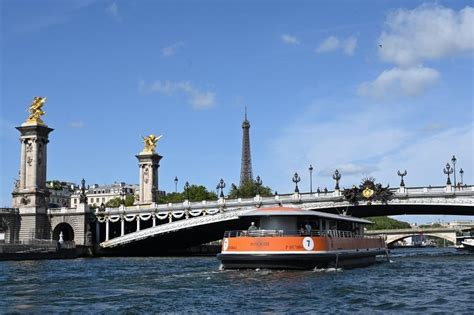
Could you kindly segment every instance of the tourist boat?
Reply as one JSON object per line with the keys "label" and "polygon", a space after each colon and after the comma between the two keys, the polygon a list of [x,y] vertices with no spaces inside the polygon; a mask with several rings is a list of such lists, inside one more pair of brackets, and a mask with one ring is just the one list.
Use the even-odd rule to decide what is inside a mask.
{"label": "tourist boat", "polygon": [[[465,232],[464,234],[456,237],[456,243],[454,247],[458,250],[468,250],[469,248],[469,244],[470,244],[474,243],[474,236],[470,234],[472,233],[470,232]],[[468,246],[465,246],[464,242],[467,242]]]}
{"label": "tourist boat", "polygon": [[384,241],[381,237],[373,237],[363,236],[365,226],[373,222],[364,219],[347,216],[287,207],[272,207],[253,210],[239,216],[243,220],[252,221],[251,228],[243,231],[226,231],[222,243],[222,252],[216,256],[221,261],[223,269],[258,268],[287,269],[302,269],[352,267],[366,266],[375,263],[377,255],[389,254]]}
{"label": "tourist boat", "polygon": [[474,239],[470,238],[472,239],[467,239],[461,242],[461,245],[462,243],[464,249],[471,251],[474,251]]}

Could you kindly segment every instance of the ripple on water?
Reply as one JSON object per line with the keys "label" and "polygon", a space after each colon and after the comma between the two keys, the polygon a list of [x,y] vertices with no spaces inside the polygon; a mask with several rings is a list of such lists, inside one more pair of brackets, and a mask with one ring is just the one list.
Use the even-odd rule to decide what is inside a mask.
{"label": "ripple on water", "polygon": [[0,312],[55,313],[68,311],[78,313],[147,313],[151,312],[234,313],[260,312],[277,313],[306,313],[319,312],[362,313],[409,312],[474,313],[472,280],[474,276],[474,255],[459,254],[449,249],[418,250],[393,250],[391,256],[393,263],[382,262],[366,268],[343,270],[287,271],[275,270],[229,270],[219,271],[219,262],[214,257],[172,258],[166,257],[134,258],[110,258],[28,262],[0,262],[0,286],[5,293],[0,302]]}

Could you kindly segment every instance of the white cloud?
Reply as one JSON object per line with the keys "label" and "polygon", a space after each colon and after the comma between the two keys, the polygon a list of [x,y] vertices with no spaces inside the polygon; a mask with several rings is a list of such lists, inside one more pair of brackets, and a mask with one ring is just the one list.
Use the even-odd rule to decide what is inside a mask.
{"label": "white cloud", "polygon": [[70,122],[69,125],[70,128],[82,128],[84,127],[84,123],[81,121],[72,121],[74,122]]}
{"label": "white cloud", "polygon": [[188,103],[192,105],[195,109],[207,109],[213,107],[216,103],[215,97],[215,93],[208,91],[203,91],[199,89],[194,86],[188,81],[179,82],[163,81],[158,80],[147,86],[144,81],[141,81],[138,88],[142,91],[150,93],[157,93],[164,94],[169,96],[179,92],[183,93],[188,96]]}
{"label": "white cloud", "polygon": [[352,36],[345,39],[339,39],[334,36],[330,36],[323,41],[316,49],[316,53],[324,53],[338,50],[342,50],[346,55],[353,55],[355,49],[357,45],[357,38]]}
{"label": "white cloud", "polygon": [[473,7],[467,7],[457,12],[451,9],[436,4],[422,5],[412,10],[399,9],[389,14],[385,22],[385,26],[379,38],[379,57],[384,61],[393,63],[397,66],[380,74],[374,81],[362,83],[358,89],[358,94],[378,100],[403,95],[412,97],[421,95],[439,79],[440,75],[437,70],[423,66],[423,62],[474,51],[474,11]]}
{"label": "white cloud", "polygon": [[467,7],[457,12],[451,9],[436,5],[423,5],[412,10],[399,9],[389,14],[385,22],[385,28],[379,38],[379,43],[383,46],[379,49],[379,53],[382,60],[406,67],[417,65],[426,60],[433,60],[462,53],[474,52],[474,8]]}
{"label": "white cloud", "polygon": [[334,187],[333,173],[336,168],[343,175],[339,186],[348,187],[359,183],[364,176],[373,176],[384,185],[389,183],[391,187],[397,187],[400,182],[397,171],[407,170],[408,174],[405,178],[406,184],[410,187],[424,185],[442,186],[447,182],[442,170],[453,154],[457,157],[457,180],[459,181],[459,168],[464,168],[464,183],[472,183],[474,176],[472,165],[474,158],[474,127],[472,123],[463,126],[449,127],[428,133],[412,128],[408,128],[404,122],[408,116],[413,116],[413,110],[408,109],[395,111],[391,108],[373,106],[368,108],[348,111],[329,107],[325,103],[324,109],[335,112],[323,118],[321,112],[312,112],[310,108],[304,112],[300,118],[294,121],[286,128],[282,128],[268,145],[267,154],[262,160],[269,162],[263,166],[266,170],[260,173],[264,178],[272,177],[272,186],[279,187],[278,191],[291,191],[293,186],[291,180],[292,173],[296,171],[301,175],[303,188],[309,183],[308,168],[310,162],[314,168],[313,187],[327,187],[331,189]]}
{"label": "white cloud", "polygon": [[283,34],[281,37],[282,42],[286,44],[292,45],[296,45],[300,44],[299,40],[295,37],[288,34]]}
{"label": "white cloud", "polygon": [[[368,108],[353,110],[354,106],[330,106],[324,101],[324,105],[318,104],[322,111],[315,111],[311,108],[307,109],[298,120],[292,122],[290,126],[281,130],[269,145],[268,156],[263,159],[272,162],[267,166],[273,177],[284,185],[289,185],[282,191],[291,191],[290,174],[296,170],[302,177],[307,174],[307,169],[300,169],[312,163],[316,177],[314,179],[315,186],[333,188],[334,182],[331,176],[336,168],[342,173],[341,187],[347,187],[355,183],[359,183],[362,177],[372,175],[380,169],[376,162],[382,156],[386,156],[397,150],[410,139],[412,135],[409,131],[402,127],[400,115],[404,115],[404,110],[394,113],[391,109],[372,106]],[[327,111],[333,112],[329,116]],[[266,178],[271,175],[265,174]]]}
{"label": "white cloud", "polygon": [[120,15],[118,6],[115,1],[109,6],[105,10],[108,15],[109,15],[115,20],[119,22],[123,21],[122,20],[121,15]]}
{"label": "white cloud", "polygon": [[[379,170],[385,170],[390,169],[392,172],[384,177],[392,177],[391,182],[398,186],[399,180],[396,175],[396,169],[402,170],[406,169],[408,173],[404,180],[408,186],[427,185],[445,185],[446,181],[446,176],[443,172],[443,168],[450,160],[453,154],[457,157],[457,172],[462,168],[465,170],[464,183],[472,183],[474,178],[473,173],[472,162],[474,159],[474,126],[472,123],[467,125],[446,129],[443,131],[425,136],[419,134],[406,143],[401,148],[382,158],[378,164]],[[461,180],[458,172],[457,177],[457,181]]]}
{"label": "white cloud", "polygon": [[171,56],[176,54],[178,50],[184,46],[184,43],[182,42],[178,42],[171,45],[167,46],[162,49],[162,56],[167,57]]}
{"label": "white cloud", "polygon": [[362,83],[358,89],[358,94],[369,97],[376,100],[380,100],[402,96],[416,97],[424,93],[426,89],[430,87],[438,81],[439,77],[438,71],[430,68],[420,66],[406,69],[396,67],[382,72],[374,81]]}

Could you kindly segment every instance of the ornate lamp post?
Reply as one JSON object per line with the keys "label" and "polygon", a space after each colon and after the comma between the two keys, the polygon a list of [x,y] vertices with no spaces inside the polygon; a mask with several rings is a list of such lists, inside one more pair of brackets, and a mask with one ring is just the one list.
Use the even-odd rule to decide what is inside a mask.
{"label": "ornate lamp post", "polygon": [[397,173],[399,177],[400,176],[401,178],[400,187],[405,187],[405,185],[403,177],[407,175],[407,171],[405,170],[402,174],[398,169]]}
{"label": "ornate lamp post", "polygon": [[189,190],[190,186],[188,181],[187,180],[184,186],[184,188],[186,195],[187,200],[189,201]]}
{"label": "ornate lamp post", "polygon": [[332,177],[336,181],[335,190],[339,190],[340,189],[339,184],[339,180],[341,179],[341,175],[337,169],[336,169]]}
{"label": "ornate lamp post", "polygon": [[298,174],[296,171],[292,179],[292,180],[295,184],[295,193],[299,193],[298,182],[302,181],[301,180],[301,179]]}
{"label": "ornate lamp post", "polygon": [[255,182],[255,183],[257,190],[257,195],[260,195],[260,188],[263,183],[260,177],[261,176],[257,176]]}
{"label": "ornate lamp post", "polygon": [[85,180],[84,177],[81,181],[81,191],[79,197],[79,202],[82,203],[86,203],[87,205],[86,187],[85,186]]}
{"label": "ornate lamp post", "polygon": [[453,155],[452,159],[451,160],[453,164],[453,174],[454,186],[455,188],[457,183],[456,180],[456,167],[455,169],[456,162],[457,160],[455,156]]}
{"label": "ornate lamp post", "polygon": [[311,164],[310,164],[309,168],[310,178],[310,192],[312,195],[312,176],[313,168]]}
{"label": "ornate lamp post", "polygon": [[223,190],[226,186],[226,185],[223,179],[221,178],[216,188],[220,189],[220,196],[218,197],[223,198],[224,198]]}
{"label": "ornate lamp post", "polygon": [[447,163],[445,168],[443,170],[444,174],[448,175],[447,176],[447,183],[446,183],[447,185],[451,185],[450,174],[454,173],[453,172],[453,169],[451,167],[449,163]]}
{"label": "ornate lamp post", "polygon": [[461,184],[464,184],[463,180],[463,176],[464,172],[462,168],[461,168],[459,172],[461,177]]}
{"label": "ornate lamp post", "polygon": [[121,203],[123,205],[125,205],[125,196],[124,187],[122,187],[121,186],[120,191],[119,195],[120,193]]}
{"label": "ornate lamp post", "polygon": [[177,176],[176,175],[174,180],[175,186],[175,193],[177,193],[177,188],[178,182],[179,180]]}

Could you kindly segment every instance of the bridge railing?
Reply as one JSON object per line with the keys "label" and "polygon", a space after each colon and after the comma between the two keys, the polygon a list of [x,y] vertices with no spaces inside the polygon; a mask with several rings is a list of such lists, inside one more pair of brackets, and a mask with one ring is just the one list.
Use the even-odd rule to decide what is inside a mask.
{"label": "bridge railing", "polygon": [[19,209],[17,208],[8,208],[2,207],[4,208],[0,208],[0,214],[14,215],[19,213]]}
{"label": "bridge railing", "polygon": [[[123,213],[132,214],[147,212],[157,212],[166,211],[170,212],[187,210],[240,207],[258,207],[285,203],[290,204],[307,203],[312,202],[317,203],[332,202],[336,202],[342,206],[348,204],[342,195],[342,191],[329,191],[323,192],[292,194],[284,194],[267,197],[257,196],[253,198],[247,198],[227,199],[221,198],[217,200],[206,200],[198,202],[192,202],[186,201],[178,203],[136,205],[127,207],[123,206],[116,208],[105,208],[104,214],[119,214]],[[446,191],[446,186],[433,186],[429,187],[408,187],[401,193],[397,187],[389,189],[394,193],[394,199],[405,199],[408,197],[441,197],[450,194],[469,195],[474,194],[474,186],[463,186],[461,190]],[[60,211],[55,208],[54,211]]]}
{"label": "bridge railing", "polygon": [[322,236],[351,238],[355,238],[368,237],[358,234],[354,233],[350,231],[337,230],[319,231],[304,231],[298,230],[299,231],[270,230],[264,230],[259,229],[255,230],[244,230],[226,231],[224,234],[224,238],[235,237],[279,237],[296,236],[300,237],[307,236]]}

